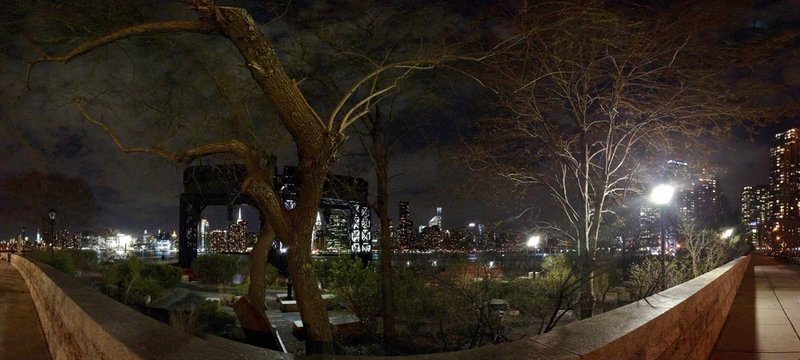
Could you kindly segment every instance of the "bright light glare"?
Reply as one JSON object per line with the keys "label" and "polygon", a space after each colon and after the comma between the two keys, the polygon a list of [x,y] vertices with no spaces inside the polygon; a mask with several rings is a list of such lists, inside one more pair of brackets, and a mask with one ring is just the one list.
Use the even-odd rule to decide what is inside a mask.
{"label": "bright light glare", "polygon": [[532,235],[534,236],[529,237],[526,244],[528,248],[534,248],[538,247],[541,239],[541,236],[537,235]]}
{"label": "bright light glare", "polygon": [[730,228],[725,230],[724,230],[721,236],[722,239],[726,239],[730,238],[733,234],[734,233],[734,229]]}
{"label": "bright light glare", "polygon": [[652,191],[650,195],[650,202],[657,205],[664,205],[668,204],[671,200],[673,196],[675,191],[675,187],[671,185],[667,184],[663,184],[655,187]]}

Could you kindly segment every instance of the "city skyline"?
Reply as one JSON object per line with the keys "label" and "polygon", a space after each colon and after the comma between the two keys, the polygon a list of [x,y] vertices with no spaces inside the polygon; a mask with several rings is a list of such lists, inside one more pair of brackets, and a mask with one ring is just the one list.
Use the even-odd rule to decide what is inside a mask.
{"label": "city skyline", "polygon": [[[69,103],[69,97],[51,92],[45,80],[64,83],[79,66],[54,66],[33,74],[32,89],[26,94],[24,78],[27,71],[27,61],[36,57],[36,52],[22,37],[9,35],[9,45],[20,52],[2,58],[0,77],[4,105],[0,109],[6,131],[0,133],[4,151],[0,153],[0,160],[5,164],[0,175],[6,178],[29,171],[64,174],[86,180],[101,207],[96,225],[132,231],[147,228],[174,228],[178,222],[178,196],[182,191],[181,181],[182,167],[154,157],[121,153],[107,135],[84,119]],[[490,223],[517,215],[491,205],[486,200],[468,197],[470,189],[455,188],[456,180],[469,178],[470,173],[449,163],[448,157],[458,139],[457,125],[473,121],[485,111],[479,99],[484,95],[472,84],[464,87],[471,96],[465,95],[445,99],[454,106],[436,111],[436,120],[425,135],[438,140],[436,146],[403,147],[391,164],[390,203],[406,199],[413,202],[415,209],[432,209],[423,215],[420,211],[413,216],[416,224],[426,222],[437,205],[446,209],[448,218],[457,223],[467,223],[478,220]],[[797,114],[789,114],[779,123],[773,123],[763,130],[737,128],[733,139],[723,144],[708,160],[725,170],[719,174],[720,186],[731,201],[732,208],[738,208],[740,190],[747,184],[767,183],[769,167],[762,160],[768,153],[772,134],[800,126]],[[746,17],[753,23],[740,25],[745,34],[791,28],[798,20],[797,12],[785,11],[793,4],[787,0],[757,6],[749,10]],[[764,76],[782,91],[782,97],[773,101],[796,101],[800,92],[797,60],[786,53],[778,53],[770,76]],[[365,178],[370,184],[372,194],[375,186],[374,176],[363,160],[343,158],[333,171]],[[135,110],[122,114],[131,122],[121,130],[133,139],[145,138]],[[289,146],[282,146],[277,152],[279,165],[294,165],[297,156]],[[19,233],[19,224],[2,223],[0,227],[0,236],[6,237]],[[354,136],[343,148],[352,153],[360,149]],[[80,86],[87,86],[103,82],[102,78],[83,78]],[[108,58],[112,66],[128,64],[129,59]],[[161,70],[160,60],[144,64]],[[391,217],[397,219],[396,209],[391,206]],[[426,141],[415,134],[417,145]],[[465,196],[452,196],[457,191]],[[15,204],[2,204],[11,208]]]}

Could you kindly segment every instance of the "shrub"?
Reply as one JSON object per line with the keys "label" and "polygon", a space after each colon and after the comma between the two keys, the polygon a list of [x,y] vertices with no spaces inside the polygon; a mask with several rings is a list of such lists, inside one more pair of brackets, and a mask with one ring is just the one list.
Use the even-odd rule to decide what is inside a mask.
{"label": "shrub", "polygon": [[142,269],[142,276],[153,280],[161,287],[165,289],[169,289],[177,287],[179,285],[181,277],[181,271],[177,268],[171,265],[155,264],[145,264]]}
{"label": "shrub", "polygon": [[275,267],[270,264],[267,264],[265,269],[266,285],[268,286],[272,286],[276,284],[280,271]]}
{"label": "shrub", "polygon": [[[270,264],[266,264],[265,271],[265,284],[267,287],[275,285],[277,281],[279,273],[279,270]],[[243,296],[247,293],[249,288],[250,280],[249,276],[248,276],[246,281],[239,284],[232,285],[230,289],[231,293],[238,296]],[[245,272],[249,273],[249,269],[245,269]]]}
{"label": "shrub", "polygon": [[380,277],[372,264],[364,265],[359,258],[352,259],[347,256],[341,256],[331,262],[329,285],[333,290],[337,299],[345,301],[349,310],[361,319],[365,323],[367,333],[373,333],[376,319],[380,316],[382,310],[380,292]]}
{"label": "shrub", "polygon": [[180,277],[180,271],[165,265],[145,264],[137,257],[130,257],[125,260],[114,263],[103,271],[103,291],[110,296],[126,304],[146,304],[148,295],[151,300],[158,298],[165,289],[176,287]]}
{"label": "shrub", "polygon": [[222,310],[218,302],[214,301],[206,301],[198,305],[194,306],[188,310],[177,310],[172,312],[170,316],[170,324],[185,331],[197,336],[201,336],[207,333],[224,337],[236,339],[241,337],[238,332],[236,316]]}
{"label": "shrub", "polygon": [[32,250],[27,255],[28,258],[45,263],[71,276],[74,276],[77,270],[75,260],[71,257],[69,253],[60,250],[58,251]]}
{"label": "shrub", "polygon": [[98,255],[96,251],[90,250],[63,250],[68,256],[72,258],[77,268],[95,271],[99,269],[98,260]]}
{"label": "shrub", "polygon": [[229,256],[215,254],[213,255],[209,255],[201,256],[195,259],[192,265],[193,270],[201,281],[207,283],[230,283],[233,277],[236,273],[238,269],[237,263],[237,259]]}

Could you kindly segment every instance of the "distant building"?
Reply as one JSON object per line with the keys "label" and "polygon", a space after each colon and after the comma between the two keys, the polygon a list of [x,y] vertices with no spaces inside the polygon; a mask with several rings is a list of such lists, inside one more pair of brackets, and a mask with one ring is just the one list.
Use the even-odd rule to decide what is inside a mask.
{"label": "distant building", "polygon": [[745,186],[742,191],[741,207],[742,225],[745,230],[744,238],[750,243],[759,247],[765,247],[769,245],[766,242],[765,230],[768,220],[771,216],[770,206],[771,198],[768,185],[758,185],[756,186]]}
{"label": "distant building", "polygon": [[770,150],[770,168],[769,185],[771,196],[771,202],[770,207],[771,217],[767,225],[768,231],[767,236],[777,247],[797,247],[800,224],[800,129],[791,129],[784,132],[776,134],[773,146]]}
{"label": "distant building", "polygon": [[687,162],[671,160],[665,163],[663,181],[677,187],[671,203],[662,208],[646,203],[641,206],[639,217],[640,232],[638,238],[640,243],[634,246],[641,250],[647,250],[654,254],[660,252],[661,242],[665,241],[666,252],[674,254],[677,243],[677,226],[680,221],[691,221],[701,228],[716,228],[721,227],[725,213],[724,198],[718,186],[718,177],[709,170],[701,168],[692,168]]}
{"label": "distant building", "polygon": [[399,221],[397,229],[397,239],[398,247],[402,249],[406,249],[412,246],[415,237],[414,224],[410,212],[410,206],[408,201],[399,201]]}
{"label": "distant building", "polygon": [[715,228],[721,226],[724,215],[724,210],[722,198],[718,186],[718,177],[705,169],[701,169],[690,178],[690,185],[682,191],[683,204],[682,209],[682,215],[684,219],[693,219],[701,228]]}
{"label": "distant building", "polygon": [[210,226],[208,219],[203,218],[200,222],[198,231],[199,239],[199,251],[204,253],[210,249],[209,239],[208,235]]}
{"label": "distant building", "polygon": [[436,214],[435,216],[430,219],[428,226],[431,227],[436,226],[440,228],[441,229],[443,229],[442,222],[442,207],[437,207]]}
{"label": "distant building", "polygon": [[211,252],[218,253],[244,253],[249,251],[254,245],[256,241],[256,237],[255,233],[249,231],[249,227],[245,219],[229,225],[227,230],[212,230],[209,235],[210,248]]}

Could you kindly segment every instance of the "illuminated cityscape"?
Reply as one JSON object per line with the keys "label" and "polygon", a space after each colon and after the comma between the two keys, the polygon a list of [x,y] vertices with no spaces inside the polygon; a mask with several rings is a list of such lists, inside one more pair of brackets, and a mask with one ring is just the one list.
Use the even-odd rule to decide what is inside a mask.
{"label": "illuminated cityscape", "polygon": [[795,128],[775,134],[772,146],[769,153],[769,185],[745,186],[742,192],[742,223],[749,232],[748,238],[761,248],[787,249],[797,247],[800,233],[800,129]]}
{"label": "illuminated cityscape", "polygon": [[667,252],[674,255],[678,244],[677,227],[679,221],[691,221],[701,228],[713,228],[721,226],[725,212],[724,199],[718,186],[718,177],[712,172],[704,168],[696,169],[686,162],[670,160],[665,165],[663,181],[676,187],[676,193],[673,201],[662,207],[646,203],[640,207],[639,222],[638,245],[636,239],[628,240],[626,246],[657,255],[660,251],[661,237],[665,238]]}

